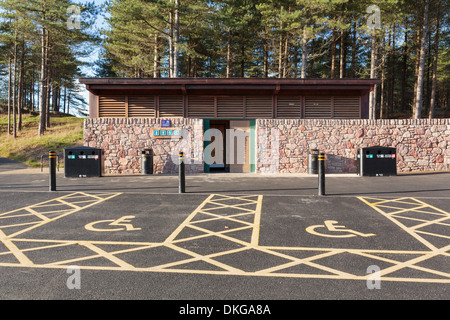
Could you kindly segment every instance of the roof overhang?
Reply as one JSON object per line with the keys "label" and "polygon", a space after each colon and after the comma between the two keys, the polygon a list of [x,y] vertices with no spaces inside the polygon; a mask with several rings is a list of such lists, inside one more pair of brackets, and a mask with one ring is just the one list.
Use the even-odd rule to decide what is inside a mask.
{"label": "roof overhang", "polygon": [[133,78],[80,78],[79,82],[86,85],[87,90],[95,95],[136,95],[239,95],[350,95],[363,95],[368,93],[374,89],[374,86],[382,82],[377,79],[306,79],[242,78],[141,78],[137,79]]}

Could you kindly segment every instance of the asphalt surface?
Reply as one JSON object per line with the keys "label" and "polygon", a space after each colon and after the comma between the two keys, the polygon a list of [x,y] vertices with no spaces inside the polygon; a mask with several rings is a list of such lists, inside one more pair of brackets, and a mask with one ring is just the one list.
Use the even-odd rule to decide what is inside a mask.
{"label": "asphalt surface", "polygon": [[[450,193],[450,173],[435,173],[433,174],[416,174],[400,175],[393,177],[362,177],[355,175],[327,175],[325,179],[326,183],[325,192],[327,196],[368,196],[381,195],[391,197],[403,196],[438,197],[449,197]],[[186,193],[215,193],[281,195],[318,195],[318,175],[278,175],[236,174],[217,173],[213,174],[186,175]],[[65,178],[62,168],[57,174],[57,191],[69,192],[78,191],[101,192],[105,191],[150,194],[178,193],[178,175],[155,175],[109,176],[94,178]],[[48,170],[33,169],[4,172],[0,172],[0,191],[29,192],[47,192],[49,188],[49,179]]]}
{"label": "asphalt surface", "polygon": [[5,158],[1,157],[0,158],[0,172],[7,172],[15,170],[27,169],[29,167],[28,166],[20,162]]}
{"label": "asphalt surface", "polygon": [[[326,196],[317,196],[317,176],[273,176],[212,174],[186,177],[186,194],[178,194],[178,178],[174,176],[134,176],[69,179],[58,173],[57,192],[48,192],[48,174],[23,169],[18,166],[15,171],[0,170],[0,231],[0,299],[41,300],[194,300],[198,301],[243,300],[265,301],[280,300],[383,300],[387,299],[446,300],[450,298],[450,250],[449,246],[450,196],[449,173],[405,175],[393,177],[326,176]],[[380,287],[371,289],[368,278],[370,265],[387,271],[380,279]],[[80,267],[81,287],[69,289],[70,266]],[[424,226],[416,229],[418,223]]]}

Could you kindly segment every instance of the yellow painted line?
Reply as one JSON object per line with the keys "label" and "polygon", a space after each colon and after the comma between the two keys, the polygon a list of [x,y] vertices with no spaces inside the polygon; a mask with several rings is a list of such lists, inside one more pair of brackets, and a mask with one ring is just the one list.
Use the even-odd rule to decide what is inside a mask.
{"label": "yellow painted line", "polygon": [[[383,269],[380,272],[380,276],[384,276],[385,275],[407,267],[411,267],[417,263],[420,262],[427,260],[436,256],[450,249],[450,245],[447,246],[442,248],[428,253],[418,257],[412,259],[405,262],[399,263],[397,265]],[[449,276],[448,274],[447,277]]]}
{"label": "yellow painted line", "polygon": [[[74,207],[72,210],[51,219],[42,222],[28,228],[19,231],[8,236],[8,238],[13,238],[17,236],[18,235],[22,234],[51,222],[55,221],[59,219],[74,213],[85,209],[117,196],[121,194],[122,193],[115,193],[106,198],[99,198],[102,199],[92,203],[91,203],[83,207],[78,207],[75,209]],[[40,205],[60,199],[69,197],[71,195],[67,195],[62,197],[53,199],[39,204]],[[22,210],[27,208],[31,208],[34,206],[30,206],[23,208],[17,210]],[[41,214],[45,214],[43,213],[41,212]]]}
{"label": "yellow painted line", "polygon": [[425,254],[431,251],[419,250],[390,250],[368,249],[364,249],[342,248],[338,248],[340,249],[333,248],[299,247],[292,247],[270,246],[258,246],[258,248],[264,248],[272,250],[295,251],[324,251],[341,250],[351,252],[349,251],[360,252],[382,253],[395,254]]}
{"label": "yellow painted line", "polygon": [[34,214],[30,213],[26,213],[24,214],[15,215],[7,216],[2,216],[1,215],[0,220],[3,219],[10,219],[20,217],[30,216],[34,216]]}
{"label": "yellow painted line", "polygon": [[418,233],[430,235],[439,237],[443,238],[450,239],[450,236],[446,236],[441,234],[434,233],[422,231],[420,230],[415,231]]}
{"label": "yellow painted line", "polygon": [[34,210],[30,207],[26,207],[25,210],[29,211],[32,214],[44,221],[49,221],[50,219],[41,213],[38,212]]}
{"label": "yellow painted line", "polygon": [[55,199],[62,204],[66,205],[73,208],[74,209],[78,209],[81,207],[79,206],[78,206],[69,202],[66,201],[60,198],[59,199]]}
{"label": "yellow painted line", "polygon": [[214,194],[212,194],[206,198],[188,217],[180,224],[164,242],[165,243],[169,243],[173,241],[177,236],[191,221],[197,214],[197,213],[201,211],[204,206],[208,203],[208,201],[214,197]]}
{"label": "yellow painted line", "polygon": [[259,196],[258,198],[257,205],[255,212],[254,222],[254,226],[251,239],[251,243],[253,246],[257,246],[259,242],[260,225],[261,221],[261,212],[263,196]]}
{"label": "yellow painted line", "polygon": [[[442,218],[430,221],[424,221],[424,223],[411,227],[411,229],[417,229],[433,224],[443,225],[446,226],[450,226],[450,224],[446,223],[442,223],[442,221],[444,221],[450,219],[449,217],[444,217]],[[417,220],[419,220],[418,218]]]}
{"label": "yellow painted line", "polygon": [[[201,260],[211,264],[228,271],[236,274],[240,274],[245,272],[241,270],[230,266],[212,259],[207,256],[204,256],[191,251],[177,246],[172,244],[167,244],[166,246],[177,251],[187,254],[200,259]],[[151,267],[153,268],[148,268],[151,269],[155,269],[159,267]]]}
{"label": "yellow painted line", "polygon": [[36,221],[38,222],[31,222],[15,224],[7,225],[1,225],[0,228],[1,229],[12,227],[16,227],[21,226],[30,225],[39,224],[40,222]]}
{"label": "yellow painted line", "polygon": [[[422,205],[423,206],[419,206],[416,208],[403,208],[400,210],[387,213],[385,211],[385,215],[389,215],[390,216],[398,214],[405,212],[412,211],[416,211],[413,209],[419,209],[426,208],[426,206]],[[378,205],[377,207],[379,207]]]}
{"label": "yellow painted line", "polygon": [[375,205],[373,205],[369,202],[363,197],[356,197],[366,204],[383,215],[384,216],[402,229],[428,248],[433,251],[437,250],[437,248],[432,244],[418,235],[418,234],[398,221],[390,215],[386,213]]}
{"label": "yellow painted line", "polygon": [[[174,239],[171,243],[175,244],[181,242],[189,241],[203,238],[208,237],[209,237],[213,234],[211,233],[205,233],[203,234],[194,236],[186,238],[175,240]],[[224,230],[219,232],[216,232],[222,234],[234,232],[253,228],[252,226],[244,226],[237,228]],[[201,229],[203,230],[196,229],[200,231],[207,230],[205,229]],[[251,243],[246,243],[244,240],[243,243],[249,244]]]}
{"label": "yellow painted line", "polygon": [[109,260],[118,265],[122,268],[127,269],[134,269],[135,267],[118,258],[112,254],[111,254],[88,242],[82,241],[80,241],[79,244],[84,246],[103,257]]}
{"label": "yellow painted line", "polygon": [[253,226],[254,224],[249,222],[237,219],[232,218],[248,215],[254,214],[254,212],[250,213],[241,213],[227,216],[219,215],[207,212],[202,211],[201,213],[212,216],[212,218],[210,218],[199,220],[191,221],[191,224],[194,224],[206,222],[218,220],[222,219],[223,220],[229,220]]}
{"label": "yellow painted line", "polygon": [[204,228],[199,227],[196,225],[190,225],[191,228],[196,229],[199,231],[201,231],[208,234],[210,236],[215,236],[220,237],[227,240],[246,246],[248,245],[248,242],[246,242],[242,240],[227,236],[225,233],[229,232],[229,230],[225,230],[217,232],[212,231]]}
{"label": "yellow painted line", "polygon": [[[301,264],[306,264],[310,265],[309,262],[326,257],[338,254],[343,252],[345,251],[338,250],[326,252],[320,254],[305,258],[301,259],[302,258],[295,258],[291,256],[277,252],[273,252],[269,250],[261,250],[261,251],[281,257],[287,259],[293,260],[293,261],[283,264],[265,269],[257,271],[256,273],[260,274],[265,273],[269,273],[287,268],[293,266]],[[336,274],[338,273],[336,272],[332,272]],[[262,248],[257,248],[260,249]]]}
{"label": "yellow painted line", "polygon": [[[241,196],[216,195],[212,194],[203,201],[172,233],[165,241],[160,243],[144,242],[86,241],[73,240],[11,239],[3,234],[0,240],[8,245],[9,252],[2,252],[0,255],[13,254],[18,258],[19,263],[0,263],[0,266],[56,268],[63,268],[70,264],[95,258],[104,257],[118,266],[79,266],[80,269],[99,270],[116,270],[138,272],[167,272],[171,273],[275,277],[321,279],[367,280],[371,275],[358,276],[347,272],[322,265],[320,259],[346,252],[393,264],[393,266],[382,270],[382,281],[420,282],[427,283],[450,283],[450,273],[439,271],[415,265],[438,255],[450,256],[449,250],[450,246],[439,249],[431,247],[432,251],[420,250],[411,251],[405,250],[383,250],[328,248],[266,246],[259,246],[259,236],[261,220],[262,196],[255,195]],[[138,268],[120,259],[116,255],[121,253],[134,252],[153,248],[158,246],[162,246],[186,254],[188,258],[151,267]],[[288,261],[262,270],[247,272],[214,259],[220,257],[248,250],[257,250],[273,256],[286,259]],[[70,245],[80,245],[86,247],[94,253],[83,257],[45,264],[35,265],[26,257],[25,252],[52,248]],[[242,247],[205,255],[199,254],[176,245],[187,241],[216,236],[241,245]],[[108,194],[93,196],[83,193],[77,193],[59,198],[63,204],[71,207],[70,213],[76,212],[115,196]],[[414,211],[419,213],[420,207],[433,208],[425,203],[412,203],[406,201],[416,201],[416,199],[403,197],[396,199],[375,199],[378,204],[384,203],[384,207],[396,209],[400,212]],[[439,276],[445,279],[440,279],[393,277],[388,275],[404,268],[411,268]],[[213,221],[221,219],[242,223],[242,227],[218,231],[209,230],[201,226],[201,222]],[[317,274],[283,273],[283,269],[289,268],[301,264],[331,273],[329,275]],[[176,268],[197,261],[202,261],[223,270],[201,270]],[[19,250],[14,243],[19,241],[39,242],[46,243],[42,246]],[[185,227],[200,231],[204,234],[174,240]],[[130,245],[134,247],[107,252],[97,246],[102,244],[119,245]],[[242,230],[249,230],[250,243],[233,237],[229,233]],[[370,205],[369,198],[358,198],[395,223],[395,216],[390,216],[375,204]],[[447,216],[433,221],[411,218],[422,222],[421,226],[436,224],[446,225]],[[214,210],[227,208],[242,211],[236,214],[225,216],[215,214]],[[395,254],[417,254],[421,255],[404,262],[395,261]],[[96,200],[77,201],[83,203],[91,202],[89,205],[75,209],[75,204],[69,200],[89,197]],[[305,258],[290,256],[296,251],[317,251],[317,253]],[[389,202],[403,203],[417,206],[409,209],[388,206]],[[397,220],[398,225],[407,232],[421,240],[416,231],[401,224]],[[253,213],[253,224],[235,218]],[[212,217],[206,219],[193,221],[194,217],[201,213]],[[392,260],[375,254],[386,253],[394,254]],[[229,200],[247,202],[227,205],[223,203]],[[449,213],[438,210],[440,215]],[[213,207],[205,209],[207,203]],[[249,209],[250,205],[254,204],[255,208]],[[48,201],[50,206],[55,199]],[[58,219],[68,214],[62,214]],[[56,220],[52,218],[49,222]]]}
{"label": "yellow painted line", "polygon": [[0,240],[10,251],[17,259],[21,265],[30,266],[28,265],[33,265],[33,262],[15,245],[9,238],[8,240],[6,236],[0,229]]}
{"label": "yellow painted line", "polygon": [[[391,263],[396,265],[403,264],[403,262],[401,262],[383,257],[378,256],[369,254],[363,252],[359,252],[355,251],[356,252],[350,252],[356,254],[370,258],[375,259],[386,262]],[[411,268],[430,273],[432,273],[449,278],[450,278],[450,273],[447,273],[427,268],[415,265],[416,264],[409,264],[408,267]],[[406,266],[402,265],[401,267],[402,269]],[[429,259],[428,257],[425,259]],[[370,275],[369,273],[368,278]]]}

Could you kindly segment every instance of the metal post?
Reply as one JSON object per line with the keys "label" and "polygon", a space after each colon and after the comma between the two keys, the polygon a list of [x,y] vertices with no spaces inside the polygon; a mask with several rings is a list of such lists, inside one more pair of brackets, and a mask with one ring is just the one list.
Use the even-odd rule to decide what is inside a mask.
{"label": "metal post", "polygon": [[49,191],[56,191],[56,152],[54,151],[49,151]]}
{"label": "metal post", "polygon": [[321,152],[318,156],[318,195],[321,196],[325,195],[325,154]]}
{"label": "metal post", "polygon": [[184,157],[184,153],[180,151],[179,156],[179,193],[185,193],[185,168]]}

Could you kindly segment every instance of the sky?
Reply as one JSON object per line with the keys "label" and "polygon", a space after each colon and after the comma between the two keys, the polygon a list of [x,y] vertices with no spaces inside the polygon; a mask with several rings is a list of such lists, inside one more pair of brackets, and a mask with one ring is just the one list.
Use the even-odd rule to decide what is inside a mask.
{"label": "sky", "polygon": [[[100,46],[99,48],[95,48],[90,56],[84,59],[80,59],[80,60],[92,63],[98,60],[100,51]],[[95,23],[94,28],[100,29],[106,26],[104,17],[102,15],[98,15]],[[86,66],[88,67],[81,67],[82,73],[83,71],[84,76],[89,77],[94,77],[95,75],[94,71],[92,67]],[[84,87],[81,93],[87,103],[89,102],[89,93]],[[85,0],[73,0],[74,4],[80,4],[80,5],[93,1]],[[97,5],[101,5],[107,2],[106,0],[96,0],[95,3]],[[88,106],[85,107],[88,108]]]}
{"label": "sky", "polygon": [[[105,27],[106,25],[105,19],[102,15],[98,15],[95,23],[94,28],[100,29]],[[100,50],[100,48],[96,48],[93,52],[87,59],[83,59],[83,61],[94,62],[98,59]],[[83,67],[82,69],[86,76],[94,76],[94,70],[91,69],[93,68],[87,67]],[[87,0],[74,0],[73,2],[77,4],[81,4],[81,5],[93,1]],[[95,3],[97,5],[101,5],[106,3],[108,1],[104,0],[96,0]]]}

